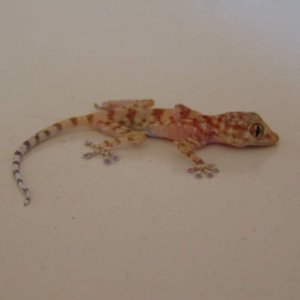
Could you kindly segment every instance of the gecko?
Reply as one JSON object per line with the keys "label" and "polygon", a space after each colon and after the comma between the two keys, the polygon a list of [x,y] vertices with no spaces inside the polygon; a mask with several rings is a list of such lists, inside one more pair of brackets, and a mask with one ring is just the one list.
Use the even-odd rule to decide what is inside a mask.
{"label": "gecko", "polygon": [[239,148],[250,146],[268,146],[275,145],[280,138],[264,121],[259,114],[252,112],[230,112],[214,115],[205,115],[182,104],[178,104],[173,108],[169,109],[161,108],[154,108],[154,100],[150,99],[143,100],[116,100],[105,102],[101,105],[95,104],[97,112],[70,118],[55,123],[39,131],[21,144],[14,153],[12,168],[14,178],[19,188],[25,197],[24,206],[30,205],[31,199],[31,194],[23,179],[20,168],[22,158],[29,150],[52,137],[68,129],[76,127],[86,127],[98,131],[111,137],[97,144],[86,140],[85,145],[93,149],[82,156],[86,159],[90,159],[96,156],[101,156],[107,165],[118,160],[118,156],[114,152],[115,148],[122,146],[142,144],[147,137],[162,139],[172,141],[179,151],[195,164],[187,170],[198,178],[207,177],[213,177],[219,170],[215,164],[207,163],[196,154],[197,150],[209,144],[223,144]]}

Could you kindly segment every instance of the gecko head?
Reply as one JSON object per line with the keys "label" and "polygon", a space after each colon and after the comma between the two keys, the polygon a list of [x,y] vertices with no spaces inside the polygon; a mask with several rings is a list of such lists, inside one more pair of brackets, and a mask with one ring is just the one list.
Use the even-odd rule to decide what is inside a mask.
{"label": "gecko head", "polygon": [[225,127],[222,135],[225,143],[236,147],[259,146],[269,146],[274,145],[279,141],[279,137],[264,121],[259,114],[252,112],[235,112],[229,113],[223,115],[224,119]]}

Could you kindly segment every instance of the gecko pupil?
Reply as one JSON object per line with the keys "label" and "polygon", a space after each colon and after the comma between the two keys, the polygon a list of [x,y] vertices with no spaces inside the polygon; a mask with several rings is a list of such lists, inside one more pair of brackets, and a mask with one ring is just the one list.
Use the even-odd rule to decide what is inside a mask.
{"label": "gecko pupil", "polygon": [[260,126],[256,126],[255,135],[257,138],[260,134],[261,130]]}

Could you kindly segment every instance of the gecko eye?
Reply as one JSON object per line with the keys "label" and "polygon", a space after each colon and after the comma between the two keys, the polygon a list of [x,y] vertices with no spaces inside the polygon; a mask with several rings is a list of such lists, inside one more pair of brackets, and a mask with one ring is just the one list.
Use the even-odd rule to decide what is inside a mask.
{"label": "gecko eye", "polygon": [[255,137],[257,138],[261,137],[264,133],[264,128],[262,124],[259,123],[255,123],[251,125],[250,130],[250,134]]}

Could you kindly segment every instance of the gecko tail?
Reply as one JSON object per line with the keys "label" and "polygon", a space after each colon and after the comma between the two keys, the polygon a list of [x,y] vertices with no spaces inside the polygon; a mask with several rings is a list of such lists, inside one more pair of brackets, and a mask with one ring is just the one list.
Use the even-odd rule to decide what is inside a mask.
{"label": "gecko tail", "polygon": [[26,206],[30,204],[31,200],[31,194],[27,186],[25,185],[23,177],[20,170],[20,166],[23,155],[27,152],[27,148],[26,150],[25,148],[27,144],[25,141],[19,148],[15,151],[13,159],[13,175],[17,184],[19,188],[22,192],[24,194],[25,198],[24,206]]}
{"label": "gecko tail", "polygon": [[86,116],[75,117],[67,119],[57,123],[53,124],[46,128],[38,132],[33,136],[27,140],[14,152],[12,168],[13,176],[19,188],[24,195],[25,199],[24,206],[28,206],[32,200],[30,191],[26,185],[24,181],[23,177],[21,173],[21,162],[25,154],[34,147],[54,136],[55,136],[60,132],[66,129],[78,126],[91,126],[93,121],[91,115],[84,115]]}

